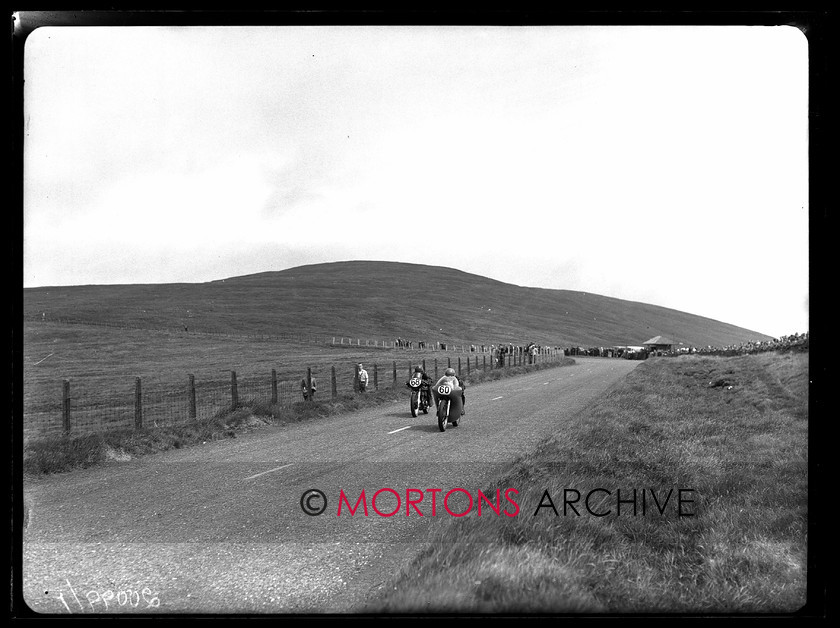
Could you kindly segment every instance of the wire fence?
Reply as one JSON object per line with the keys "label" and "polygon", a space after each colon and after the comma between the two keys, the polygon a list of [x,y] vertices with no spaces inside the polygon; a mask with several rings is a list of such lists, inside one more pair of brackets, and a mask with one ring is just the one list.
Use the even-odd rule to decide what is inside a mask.
{"label": "wire fence", "polygon": [[[293,381],[280,381],[274,369],[269,373],[244,376],[230,370],[230,380],[201,381],[190,375],[181,385],[145,387],[141,378],[122,383],[106,392],[87,386],[84,380],[65,380],[56,386],[56,393],[53,399],[42,399],[24,406],[24,440],[30,440],[48,436],[91,433],[120,428],[134,428],[165,427],[222,415],[238,408],[258,404],[269,404],[285,408],[304,401],[300,379]],[[447,368],[455,368],[461,377],[468,381],[472,375],[490,370],[540,362],[563,360],[563,350],[546,350],[538,354],[516,353],[501,361],[486,353],[475,353],[465,356],[449,356],[422,361],[423,368],[437,380]],[[339,395],[361,394],[358,369],[330,366],[328,378],[317,377],[315,400],[336,399]],[[386,388],[401,387],[410,375],[414,362],[400,365],[395,361],[368,365],[366,392]],[[312,371],[308,369],[309,376],[301,379],[309,383]]]}

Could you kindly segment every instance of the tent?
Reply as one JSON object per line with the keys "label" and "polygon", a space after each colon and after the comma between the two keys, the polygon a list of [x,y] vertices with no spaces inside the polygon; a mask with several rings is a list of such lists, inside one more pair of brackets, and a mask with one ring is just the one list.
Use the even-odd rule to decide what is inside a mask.
{"label": "tent", "polygon": [[648,350],[654,350],[671,351],[675,344],[672,340],[660,335],[658,335],[642,343]]}

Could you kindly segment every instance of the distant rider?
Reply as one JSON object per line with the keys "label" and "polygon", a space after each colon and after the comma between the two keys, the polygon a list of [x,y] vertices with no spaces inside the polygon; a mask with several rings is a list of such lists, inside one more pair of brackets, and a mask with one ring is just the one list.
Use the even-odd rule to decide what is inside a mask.
{"label": "distant rider", "polygon": [[443,376],[439,379],[435,385],[435,389],[442,384],[446,384],[452,387],[457,386],[461,388],[462,408],[461,415],[465,415],[465,385],[460,377],[457,376],[455,370],[452,368],[447,368],[445,371]]}
{"label": "distant rider", "polygon": [[[432,379],[423,369],[421,365],[418,365],[414,367],[411,379],[416,378],[421,378],[421,394],[427,405],[431,405],[431,396],[430,391],[432,383]],[[407,387],[411,388],[410,381],[405,383]]]}

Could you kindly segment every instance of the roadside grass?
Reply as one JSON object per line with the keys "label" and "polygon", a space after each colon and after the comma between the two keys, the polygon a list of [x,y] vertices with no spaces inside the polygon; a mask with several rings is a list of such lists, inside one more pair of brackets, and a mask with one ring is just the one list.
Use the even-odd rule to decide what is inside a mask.
{"label": "roadside grass", "polygon": [[[387,585],[381,598],[367,609],[373,612],[522,613],[790,613],[804,606],[806,585],[808,354],[762,354],[727,358],[689,356],[653,359],[639,366],[562,432],[519,460],[488,489],[515,487],[520,511],[516,517],[471,515],[443,523],[425,551]],[[633,489],[655,491],[663,510],[654,507],[648,492],[645,515],[638,495],[636,516],[631,503],[617,504],[617,491],[630,500]],[[564,515],[564,489],[580,490],[579,517],[569,508]],[[611,512],[599,518],[586,511],[582,499],[595,488],[609,489],[611,495],[593,492],[592,512]],[[695,516],[680,516],[675,502],[679,488],[693,489],[682,511]],[[546,490],[557,514],[545,500]],[[663,498],[673,488],[670,504]]]}
{"label": "roadside grass", "polygon": [[[291,406],[267,403],[246,403],[232,411],[222,411],[207,419],[140,429],[123,428],[78,435],[57,435],[35,439],[25,444],[22,462],[24,475],[31,476],[60,473],[102,464],[108,461],[125,461],[137,456],[186,447],[209,441],[237,437],[237,434],[272,425],[285,425],[348,413],[378,405],[405,400],[407,412],[408,389],[403,386],[406,378],[398,378],[395,386],[384,387],[361,394],[345,393],[332,400],[328,393],[322,398],[309,402],[299,401]],[[560,358],[556,361],[471,372],[470,377],[463,376],[468,387],[484,382],[520,375],[530,372],[574,364],[573,358]]]}

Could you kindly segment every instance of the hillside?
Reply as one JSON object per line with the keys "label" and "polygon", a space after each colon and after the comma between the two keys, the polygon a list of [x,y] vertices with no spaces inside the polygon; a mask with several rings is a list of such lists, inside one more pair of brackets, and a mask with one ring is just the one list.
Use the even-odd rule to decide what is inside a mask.
{"label": "hillside", "polygon": [[291,332],[390,340],[399,337],[415,341],[487,344],[504,342],[525,343],[531,341],[550,346],[588,346],[637,345],[658,334],[687,345],[722,346],[752,340],[768,340],[769,336],[715,320],[657,306],[581,292],[521,287],[449,268],[391,262],[357,261],[317,264],[197,284],[99,285],[24,289],[24,319],[68,320],[145,329],[166,329],[246,335]]}

